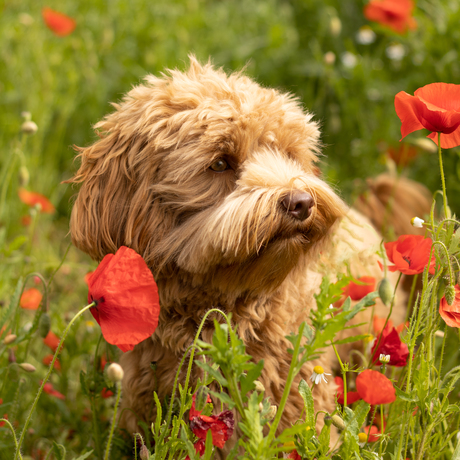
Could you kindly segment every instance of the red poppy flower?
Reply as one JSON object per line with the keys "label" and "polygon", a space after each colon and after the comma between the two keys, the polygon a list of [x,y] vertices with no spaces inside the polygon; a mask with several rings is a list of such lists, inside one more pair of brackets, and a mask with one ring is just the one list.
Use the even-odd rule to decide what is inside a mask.
{"label": "red poppy flower", "polygon": [[392,382],[384,375],[379,372],[368,369],[358,375],[356,382],[356,387],[359,394],[363,400],[372,405],[386,404],[395,401],[396,395]]}
{"label": "red poppy flower", "polygon": [[397,329],[387,324],[386,328],[381,332],[381,336],[377,336],[373,347],[371,351],[372,361],[376,365],[379,361],[380,354],[390,355],[389,365],[398,367],[402,367],[406,365],[409,352],[407,344],[403,343],[401,340]]}
{"label": "red poppy flower", "polygon": [[[386,318],[383,318],[376,315],[374,315],[373,322],[373,327],[374,335],[377,336],[381,333],[385,326]],[[395,328],[398,333],[400,335],[405,328],[405,327],[409,325],[409,322],[405,322],[407,323],[402,323]],[[387,323],[387,327],[392,328],[393,328],[393,322],[390,318]]]}
{"label": "red poppy flower", "polygon": [[441,140],[441,148],[451,148],[460,145],[460,85],[441,83],[432,83],[416,90],[414,96],[402,91],[395,96],[395,108],[398,116],[402,122],[401,129],[402,138],[415,131],[425,128],[432,132],[428,137],[437,144],[438,140],[437,132],[442,133]]}
{"label": "red poppy flower", "polygon": [[53,10],[50,8],[46,7],[42,9],[42,15],[46,26],[58,36],[66,36],[72,33],[76,26],[76,21],[68,16],[62,13]]}
{"label": "red poppy flower", "polygon": [[22,202],[32,207],[37,205],[41,205],[41,212],[50,214],[55,212],[55,208],[51,202],[45,196],[35,192],[31,192],[24,189],[25,188],[20,188],[18,192],[19,197]]}
{"label": "red poppy flower", "polygon": [[394,161],[397,166],[403,167],[408,165],[412,160],[416,158],[417,154],[417,150],[416,148],[405,143],[401,143],[397,148],[389,147],[387,152],[389,157]]}
{"label": "red poppy flower", "polygon": [[21,225],[25,226],[26,227],[30,225],[32,221],[32,217],[29,215],[25,215],[21,217]]}
{"label": "red poppy flower", "polygon": [[[343,378],[337,376],[334,380],[338,387],[336,395],[338,403],[343,405],[344,403],[344,385]],[[351,392],[347,392],[347,405],[353,404],[355,402],[361,399],[362,399],[359,394],[360,393],[353,391],[349,391]]]}
{"label": "red poppy flower", "polygon": [[374,277],[364,276],[357,279],[360,282],[365,284],[357,284],[352,281],[346,286],[342,290],[346,298],[349,296],[352,300],[356,301],[360,300],[370,293],[375,290],[376,281]]}
{"label": "red poppy flower", "polygon": [[[189,420],[192,420],[194,417],[199,416],[201,415],[202,411],[200,411],[196,410],[195,406],[196,402],[196,395],[195,393],[192,397],[192,405],[189,414]],[[209,395],[208,393],[206,403],[212,403],[212,401]]]}
{"label": "red poppy flower", "polygon": [[[197,411],[195,408],[195,395],[193,395],[192,407],[189,414],[190,422],[190,428],[197,437],[204,442],[205,441],[208,430],[211,430],[213,445],[217,447],[222,448],[227,440],[231,437],[234,429],[234,419],[233,414],[230,410],[224,411],[217,415],[206,416],[201,414],[201,411]],[[211,402],[209,395],[208,396],[207,402]]]}
{"label": "red poppy flower", "polygon": [[[49,366],[50,365],[52,361],[54,356],[50,354],[47,355],[42,358],[42,362],[45,366]],[[57,358],[54,364],[54,369],[59,370],[61,370],[61,366],[59,361]]]}
{"label": "red poppy flower", "polygon": [[297,460],[302,460],[302,458],[295,449],[288,455],[288,457],[286,458]]}
{"label": "red poppy flower", "polygon": [[49,382],[48,382],[44,384],[43,391],[48,394],[62,400],[65,400],[66,398],[63,394],[54,389],[51,383]]}
{"label": "red poppy flower", "polygon": [[439,308],[439,312],[442,318],[448,326],[458,328],[460,328],[460,289],[459,285],[455,285],[455,298],[453,304],[449,306],[444,296],[441,300]]}
{"label": "red poppy flower", "polygon": [[381,433],[378,427],[374,425],[370,426],[366,426],[364,429],[364,431],[368,436],[368,442],[375,442],[379,440],[380,438],[380,436],[379,436]]}
{"label": "red poppy flower", "polygon": [[41,302],[42,298],[42,293],[35,288],[29,288],[24,291],[21,296],[19,304],[24,309],[37,310]]}
{"label": "red poppy flower", "polygon": [[43,340],[43,341],[49,348],[55,352],[57,350],[60,340],[60,338],[55,334],[51,331],[49,331],[47,335]]}
{"label": "red poppy flower", "polygon": [[89,285],[89,280],[92,275],[95,272],[93,271],[89,272],[84,275],[84,280],[87,285]]}
{"label": "red poppy flower", "polygon": [[[429,262],[430,252],[432,244],[432,240],[419,235],[402,235],[395,241],[384,244],[389,261],[395,265],[388,265],[388,269],[392,272],[399,270],[402,274],[410,275],[422,273]],[[434,275],[435,263],[435,258],[433,253],[430,265],[429,272]],[[381,268],[383,266],[379,261]]]}
{"label": "red poppy flower", "polygon": [[[4,414],[2,418],[6,419],[7,421],[8,419],[8,414]],[[5,422],[3,421],[0,422],[0,427],[3,427],[5,424]]]}
{"label": "red poppy flower", "polygon": [[157,286],[150,271],[143,258],[132,249],[123,246],[114,254],[106,255],[88,281],[89,290],[88,302],[96,301],[97,305],[91,309],[91,313],[100,326],[103,335],[107,342],[117,346],[124,352],[131,350],[139,343],[151,336],[157,328],[160,309]]}
{"label": "red poppy flower", "polygon": [[364,14],[367,19],[388,27],[400,34],[404,33],[409,29],[416,29],[416,23],[412,15],[414,5],[412,0],[372,0],[364,7]]}
{"label": "red poppy flower", "polygon": [[[201,439],[199,439],[194,445],[195,452],[201,456],[205,453],[205,441]],[[184,460],[190,460],[190,456],[189,458],[188,454]]]}
{"label": "red poppy flower", "polygon": [[104,387],[101,392],[101,397],[105,399],[112,397],[114,394],[113,392]]}

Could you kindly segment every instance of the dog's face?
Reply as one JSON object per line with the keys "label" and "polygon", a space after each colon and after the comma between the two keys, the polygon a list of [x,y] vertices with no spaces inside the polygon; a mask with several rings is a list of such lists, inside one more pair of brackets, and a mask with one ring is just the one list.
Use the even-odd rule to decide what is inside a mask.
{"label": "dog's face", "polygon": [[317,125],[292,96],[264,88],[241,74],[227,75],[209,65],[202,66],[192,58],[188,73],[172,71],[170,76],[147,77],[146,83],[131,90],[120,104],[114,104],[116,110],[95,126],[102,138],[89,148],[80,148],[82,164],[73,181],[83,183],[72,212],[71,231],[74,244],[98,261],[124,244],[141,254],[157,277],[179,271],[191,274],[196,283],[213,284],[213,289],[247,291],[259,288],[265,291],[276,288],[304,255],[320,241],[344,210],[341,200],[316,174],[319,133]]}

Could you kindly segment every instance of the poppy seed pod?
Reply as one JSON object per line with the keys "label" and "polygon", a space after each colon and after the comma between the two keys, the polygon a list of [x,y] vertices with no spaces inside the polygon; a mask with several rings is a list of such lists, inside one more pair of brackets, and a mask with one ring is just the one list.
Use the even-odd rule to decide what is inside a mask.
{"label": "poppy seed pod", "polygon": [[383,278],[378,288],[379,296],[382,301],[386,306],[390,305],[393,298],[393,288],[391,284],[387,278]]}
{"label": "poppy seed pod", "polygon": [[32,364],[28,363],[23,363],[19,364],[19,366],[20,368],[27,372],[32,373],[36,371],[36,369]]}
{"label": "poppy seed pod", "polygon": [[31,135],[35,134],[37,132],[38,128],[38,127],[36,123],[32,121],[25,121],[21,126],[21,130],[24,134]]}
{"label": "poppy seed pod", "polygon": [[446,300],[448,305],[451,306],[454,302],[456,293],[455,291],[455,287],[452,285],[450,285],[446,287],[444,294]]}
{"label": "poppy seed pod", "polygon": [[115,383],[119,382],[123,379],[124,373],[123,369],[120,365],[116,363],[113,363],[108,366],[107,371],[107,376],[111,381]]}
{"label": "poppy seed pod", "polygon": [[50,330],[51,325],[51,321],[49,316],[47,313],[43,313],[41,317],[40,316],[38,331],[39,331],[39,335],[43,338],[47,337],[48,334]]}
{"label": "poppy seed pod", "polygon": [[15,341],[17,337],[15,334],[9,334],[4,338],[3,343],[4,345],[8,345]]}

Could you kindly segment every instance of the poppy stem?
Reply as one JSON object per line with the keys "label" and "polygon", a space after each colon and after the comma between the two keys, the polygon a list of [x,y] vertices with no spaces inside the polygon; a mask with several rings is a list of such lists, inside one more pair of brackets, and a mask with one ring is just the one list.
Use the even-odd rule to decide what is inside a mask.
{"label": "poppy stem", "polygon": [[119,404],[121,395],[121,382],[117,382],[116,384],[117,390],[117,397],[114,409],[111,426],[110,433],[108,439],[105,453],[104,460],[108,460],[109,458],[110,451],[112,439],[116,423],[116,417]]}
{"label": "poppy stem", "polygon": [[75,315],[64,330],[63,334],[49,367],[48,371],[42,382],[26,420],[18,443],[16,449],[14,460],[21,458],[20,451],[21,446],[23,441],[33,414],[37,405],[39,399],[43,391],[44,386],[47,382],[49,378],[54,367],[55,362],[61,350],[66,337],[70,329],[73,324],[84,312],[88,310],[96,304],[93,302],[86,306]]}
{"label": "poppy stem", "polygon": [[443,168],[442,156],[441,147],[441,132],[438,132],[438,154],[440,169],[442,186],[443,196],[444,216],[445,218],[449,218],[447,202],[446,190],[444,173]]}
{"label": "poppy stem", "polygon": [[[14,441],[16,448],[17,450],[18,448],[18,442],[16,438],[15,431],[13,427],[9,421],[5,418],[1,418],[0,421],[1,422],[5,423],[11,431]],[[19,454],[19,459],[22,460],[22,457],[20,453]]]}
{"label": "poppy stem", "polygon": [[344,401],[344,407],[347,407],[347,388],[346,371],[342,362],[339,355],[335,345],[333,343],[332,345],[335,353],[342,371],[344,387],[343,393]]}
{"label": "poppy stem", "polygon": [[440,245],[443,249],[445,253],[446,258],[448,267],[450,280],[450,284],[453,286],[455,286],[455,280],[452,269],[451,264],[449,258],[449,254],[447,249],[445,245],[440,241],[435,241],[433,242],[433,246],[436,244]]}

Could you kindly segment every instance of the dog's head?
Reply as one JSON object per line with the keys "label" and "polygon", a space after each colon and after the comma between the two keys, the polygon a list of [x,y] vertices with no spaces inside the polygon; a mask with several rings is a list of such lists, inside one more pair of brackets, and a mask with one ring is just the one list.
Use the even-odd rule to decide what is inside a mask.
{"label": "dog's head", "polygon": [[260,287],[265,290],[277,287],[300,259],[321,240],[344,210],[342,202],[326,183],[319,178],[315,164],[319,148],[319,130],[311,115],[305,113],[296,98],[273,89],[266,89],[239,73],[228,75],[209,64],[202,66],[192,57],[188,72],[173,71],[161,77],[148,76],[143,84],[132,89],[96,127],[100,140],[86,148],[80,148],[81,167],[72,181],[82,184],[72,212],[71,231],[74,244],[98,261],[124,244],[141,254],[155,275],[180,271],[186,272],[222,291],[231,289],[243,292]]}

